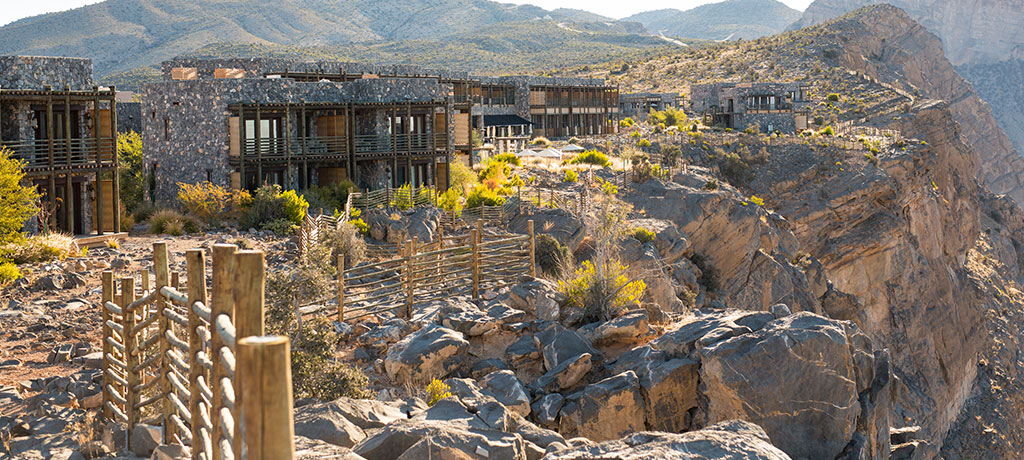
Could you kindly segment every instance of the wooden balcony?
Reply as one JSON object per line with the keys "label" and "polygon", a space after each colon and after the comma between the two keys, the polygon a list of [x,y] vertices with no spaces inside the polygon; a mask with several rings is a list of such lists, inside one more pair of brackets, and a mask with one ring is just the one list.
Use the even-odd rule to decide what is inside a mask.
{"label": "wooden balcony", "polygon": [[55,139],[51,141],[46,139],[21,141],[0,141],[0,145],[12,150],[14,158],[23,161],[26,173],[33,173],[53,171],[85,171],[109,168],[114,168],[116,160],[114,139],[107,137],[97,139],[90,138]]}
{"label": "wooden balcony", "polygon": [[242,153],[247,161],[268,161],[266,162],[293,160],[334,160],[345,159],[354,155],[357,159],[390,157],[394,156],[429,155],[447,151],[447,136],[443,133],[413,133],[394,135],[355,135],[351,141],[345,136],[322,136],[300,137],[290,139],[282,138],[246,139],[243,144]]}

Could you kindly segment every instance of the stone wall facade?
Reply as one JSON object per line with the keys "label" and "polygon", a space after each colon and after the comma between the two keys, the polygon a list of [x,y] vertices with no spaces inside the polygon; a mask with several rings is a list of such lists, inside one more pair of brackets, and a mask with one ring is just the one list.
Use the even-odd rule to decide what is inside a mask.
{"label": "stone wall facade", "polygon": [[16,56],[0,56],[0,89],[41,90],[48,85],[55,89],[62,89],[67,85],[73,90],[84,90],[91,89],[93,85],[93,68],[91,59],[54,57]]}
{"label": "stone wall facade", "polygon": [[[145,173],[155,172],[155,200],[166,204],[175,198],[178,182],[194,183],[208,180],[226,187],[231,185],[229,118],[238,115],[229,110],[229,105],[240,103],[291,103],[297,108],[300,103],[345,103],[362,104],[356,114],[356,134],[386,134],[388,129],[386,114],[390,104],[419,103],[432,103],[453,112],[452,85],[439,83],[438,79],[422,78],[383,78],[365,79],[349,82],[299,82],[286,78],[261,78],[227,79],[200,78],[195,80],[164,81],[147,85],[143,88],[142,119]],[[447,151],[451,153],[454,125],[449,122]],[[295,189],[299,182],[297,172],[286,180]],[[290,136],[298,136],[298,125],[292,122]],[[307,111],[315,121],[316,110]],[[379,109],[372,109],[370,104],[382,104]],[[316,132],[315,123],[309,129]]]}
{"label": "stone wall facade", "polygon": [[[691,86],[691,109],[695,114],[712,116],[715,124],[723,124],[727,127],[742,130],[752,127],[762,132],[777,131],[792,132],[796,130],[796,113],[806,111],[809,105],[805,95],[805,88],[798,83],[788,82],[781,83],[769,82],[757,83],[716,83]],[[774,96],[776,100],[774,108],[770,110],[757,110],[746,105],[750,96]]]}

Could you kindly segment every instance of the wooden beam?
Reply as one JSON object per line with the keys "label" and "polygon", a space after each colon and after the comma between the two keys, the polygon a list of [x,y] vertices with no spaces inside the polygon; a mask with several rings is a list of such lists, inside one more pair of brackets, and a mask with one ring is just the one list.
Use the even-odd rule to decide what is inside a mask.
{"label": "wooden beam", "polygon": [[[254,336],[240,339],[238,343],[239,359],[238,383],[250,390],[242,402],[240,414],[245,426],[244,445],[249,460],[262,460],[293,459],[295,454],[294,441],[293,402],[289,339],[281,336]],[[242,439],[241,433],[236,433],[236,439]]]}
{"label": "wooden beam", "polygon": [[117,150],[117,136],[118,138],[117,125],[116,90],[113,85],[110,88],[110,123],[111,144],[110,147],[113,160],[112,191],[112,198],[111,202],[113,221],[113,232],[120,232],[120,225],[121,221],[120,210],[119,190],[120,185],[119,172],[119,156]]}
{"label": "wooden beam", "polygon": [[64,211],[65,223],[68,232],[73,234],[75,232],[74,205],[72,182],[72,175],[70,171],[72,168],[72,147],[71,143],[72,139],[71,120],[71,102],[69,92],[71,87],[65,87],[64,122],[64,136],[66,159],[65,163],[68,171],[65,175],[66,182],[65,187]]}
{"label": "wooden beam", "polygon": [[[197,302],[207,305],[207,289],[205,271],[205,252],[201,249],[193,249],[186,252],[186,266],[188,294],[187,309],[188,319],[189,367],[189,381],[194,386],[201,376],[209,387],[209,375],[197,358],[197,354],[203,351],[204,341],[196,329],[202,324],[201,318],[192,306]],[[191,460],[199,460],[205,457],[201,432],[202,424],[201,406],[205,405],[200,391],[191,391],[188,404],[191,416],[190,423],[192,434],[192,453]]]}
{"label": "wooden beam", "polygon": [[57,204],[56,189],[54,155],[54,137],[53,130],[54,126],[53,113],[53,108],[52,89],[47,86],[47,90],[51,93],[46,102],[47,104],[46,123],[48,154],[49,175],[48,179],[48,191],[50,206],[51,207],[49,217],[50,222],[48,230],[53,231],[56,227],[56,208]]}
{"label": "wooden beam", "polygon": [[256,103],[256,116],[254,124],[255,138],[257,162],[257,187],[261,186],[265,180],[263,176],[262,151],[261,122],[261,105],[258,100]]}
{"label": "wooden beam", "polygon": [[[93,126],[95,147],[94,152],[96,156],[96,164],[97,168],[95,182],[95,190],[96,211],[93,218],[96,224],[97,235],[103,235],[104,231],[103,225],[104,225],[103,213],[104,209],[103,202],[103,196],[102,175],[101,142],[100,129],[101,131],[100,114],[100,100],[97,94],[93,101]],[[98,88],[94,87],[94,91],[98,91]]]}
{"label": "wooden beam", "polygon": [[246,151],[245,124],[244,111],[245,107],[244,103],[239,103],[239,154],[240,178],[240,190],[247,190],[245,149]]}
{"label": "wooden beam", "polygon": [[300,101],[300,107],[299,124],[301,144],[302,170],[302,177],[300,183],[304,189],[309,188],[308,179],[308,165],[306,141],[308,136],[306,122],[305,101],[304,99]]}
{"label": "wooden beam", "polygon": [[286,104],[284,126],[286,158],[286,179],[287,188],[292,189],[292,183],[291,178],[292,168],[291,141],[290,131],[291,127],[290,112],[290,104]]}

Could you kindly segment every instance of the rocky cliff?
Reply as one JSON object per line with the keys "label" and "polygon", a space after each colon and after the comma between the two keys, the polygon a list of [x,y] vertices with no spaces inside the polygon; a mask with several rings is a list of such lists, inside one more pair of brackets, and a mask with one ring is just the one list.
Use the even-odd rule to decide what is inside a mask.
{"label": "rocky cliff", "polygon": [[[920,68],[921,74],[909,69],[903,76],[926,96],[951,101],[956,119],[964,126],[964,132],[983,156],[984,183],[994,192],[1009,194],[1019,203],[1024,202],[1020,175],[1024,169],[1018,152],[1012,152],[1010,140],[1017,151],[1024,149],[1024,130],[1019,127],[1024,114],[1020,90],[1024,77],[1020,71],[1024,57],[1024,18],[1019,11],[1020,4],[1005,0],[894,0],[883,2],[872,0],[815,0],[791,28],[805,27],[826,22],[845,13],[870,4],[887,3],[904,10],[907,16],[940,38],[943,43],[925,43],[919,39],[922,34],[897,12],[887,16],[878,22],[864,23],[864,36],[877,35],[880,43],[891,48],[912,42],[926,46],[904,48],[923,52],[912,56],[905,56],[903,60],[928,60],[937,63],[942,59],[932,59],[935,51],[944,51],[947,58],[967,80],[973,83],[981,97],[991,105],[991,110],[982,104],[972,89],[963,84],[963,80],[944,65],[942,69]],[[901,78],[884,78],[889,82],[898,83]],[[863,66],[870,67],[873,61],[863,61]],[[887,60],[883,53],[871,55]],[[1005,134],[996,128],[996,120]]]}

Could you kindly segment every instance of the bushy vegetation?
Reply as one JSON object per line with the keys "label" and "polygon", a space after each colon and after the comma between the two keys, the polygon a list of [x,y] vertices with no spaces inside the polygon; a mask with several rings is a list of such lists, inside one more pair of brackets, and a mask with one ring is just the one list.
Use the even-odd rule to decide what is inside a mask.
{"label": "bushy vegetation", "polygon": [[631,231],[630,236],[642,243],[649,243],[654,241],[656,237],[655,233],[645,228],[641,227],[636,227]]}
{"label": "bushy vegetation", "polygon": [[512,153],[501,153],[491,157],[491,162],[503,162],[511,165],[518,166],[522,166],[521,159],[516,155]]}
{"label": "bushy vegetation", "polygon": [[671,107],[667,107],[665,110],[661,111],[652,110],[648,115],[648,122],[653,125],[663,125],[667,127],[675,126],[680,129],[684,128],[687,122],[687,117],[684,111]]}
{"label": "bushy vegetation", "polygon": [[336,261],[339,255],[345,255],[346,266],[353,266],[363,260],[366,250],[366,242],[359,236],[360,230],[351,222],[340,222],[337,226],[329,229],[323,234],[321,242],[328,252],[331,261]]}
{"label": "bushy vegetation", "polygon": [[570,279],[559,282],[560,289],[567,296],[569,305],[583,309],[582,324],[598,321],[605,321],[613,318],[630,306],[638,305],[647,284],[641,280],[631,280],[626,275],[628,267],[617,262],[608,263],[599,269],[589,260],[583,262]]}
{"label": "bushy vegetation", "polygon": [[37,213],[40,196],[34,186],[26,187],[21,185],[24,174],[22,162],[12,157],[13,152],[0,146],[0,287],[15,281],[21,277],[20,270],[14,265],[20,256],[16,252],[24,250],[27,243],[21,231],[25,222]]}
{"label": "bushy vegetation", "polygon": [[537,232],[536,237],[535,257],[536,263],[542,272],[556,278],[561,277],[565,268],[571,265],[572,261],[572,254],[570,250],[553,236]]}
{"label": "bushy vegetation", "polygon": [[576,155],[573,158],[566,160],[565,164],[578,165],[586,165],[602,167],[602,168],[611,166],[611,162],[608,156],[605,154],[596,150],[587,150]]}
{"label": "bushy vegetation", "polygon": [[628,117],[625,118],[619,121],[619,127],[623,129],[627,129],[632,127],[635,123],[635,122],[632,118]]}
{"label": "bushy vegetation", "polygon": [[118,134],[116,148],[118,156],[119,192],[121,202],[127,212],[132,212],[143,202],[145,186],[144,180],[142,154],[142,142],[141,135],[133,131]]}
{"label": "bushy vegetation", "polygon": [[551,145],[551,141],[545,137],[541,136],[537,136],[539,137],[533,138],[530,142],[530,144],[535,146],[542,147],[548,147]]}
{"label": "bushy vegetation", "polygon": [[474,208],[482,206],[494,206],[503,205],[505,201],[505,197],[498,194],[498,192],[485,186],[478,186],[469,193],[466,198],[466,208]]}
{"label": "bushy vegetation", "polygon": [[164,209],[155,212],[149,217],[150,232],[154,234],[167,234],[173,236],[179,236],[199,232],[202,226],[201,222],[195,217],[188,215],[184,215],[176,211],[168,209]]}
{"label": "bushy vegetation", "polygon": [[77,244],[73,235],[56,232],[45,234],[40,234],[17,238],[0,247],[0,259],[5,260],[9,263],[18,264],[40,262],[46,262],[54,260],[60,260],[80,255],[81,251]]}
{"label": "bushy vegetation", "polygon": [[177,182],[179,188],[177,198],[180,205],[190,214],[211,227],[215,227],[221,222],[239,217],[244,207],[251,205],[252,197],[247,190],[229,190],[222,186],[216,185],[207,181],[193,184]]}
{"label": "bushy vegetation", "polygon": [[285,219],[296,225],[300,225],[306,214],[309,204],[293,190],[283,191],[280,185],[262,185],[253,196],[251,205],[246,209],[241,218],[240,225],[243,229],[255,228],[262,229],[264,225],[279,219]]}
{"label": "bushy vegetation", "polygon": [[433,379],[427,387],[427,402],[428,406],[432,406],[441,400],[452,396],[450,386],[437,379]]}
{"label": "bushy vegetation", "polygon": [[344,210],[349,194],[359,190],[353,182],[346,180],[338,182],[322,185],[315,185],[302,192],[302,197],[309,203],[309,209],[324,209],[330,212],[337,210]]}
{"label": "bushy vegetation", "polygon": [[460,195],[466,193],[478,184],[477,174],[470,168],[460,161],[453,161],[450,166],[450,183],[449,188],[457,190]]}
{"label": "bushy vegetation", "polygon": [[568,183],[574,183],[578,181],[578,175],[577,171],[570,169],[565,171],[562,181]]}
{"label": "bushy vegetation", "polygon": [[663,164],[670,167],[675,167],[682,155],[682,148],[678,145],[662,145],[660,150],[661,152],[661,160]]}
{"label": "bushy vegetation", "polygon": [[726,152],[718,155],[718,164],[721,172],[732,184],[743,185],[752,179],[752,175],[749,164],[744,160],[736,152]]}

